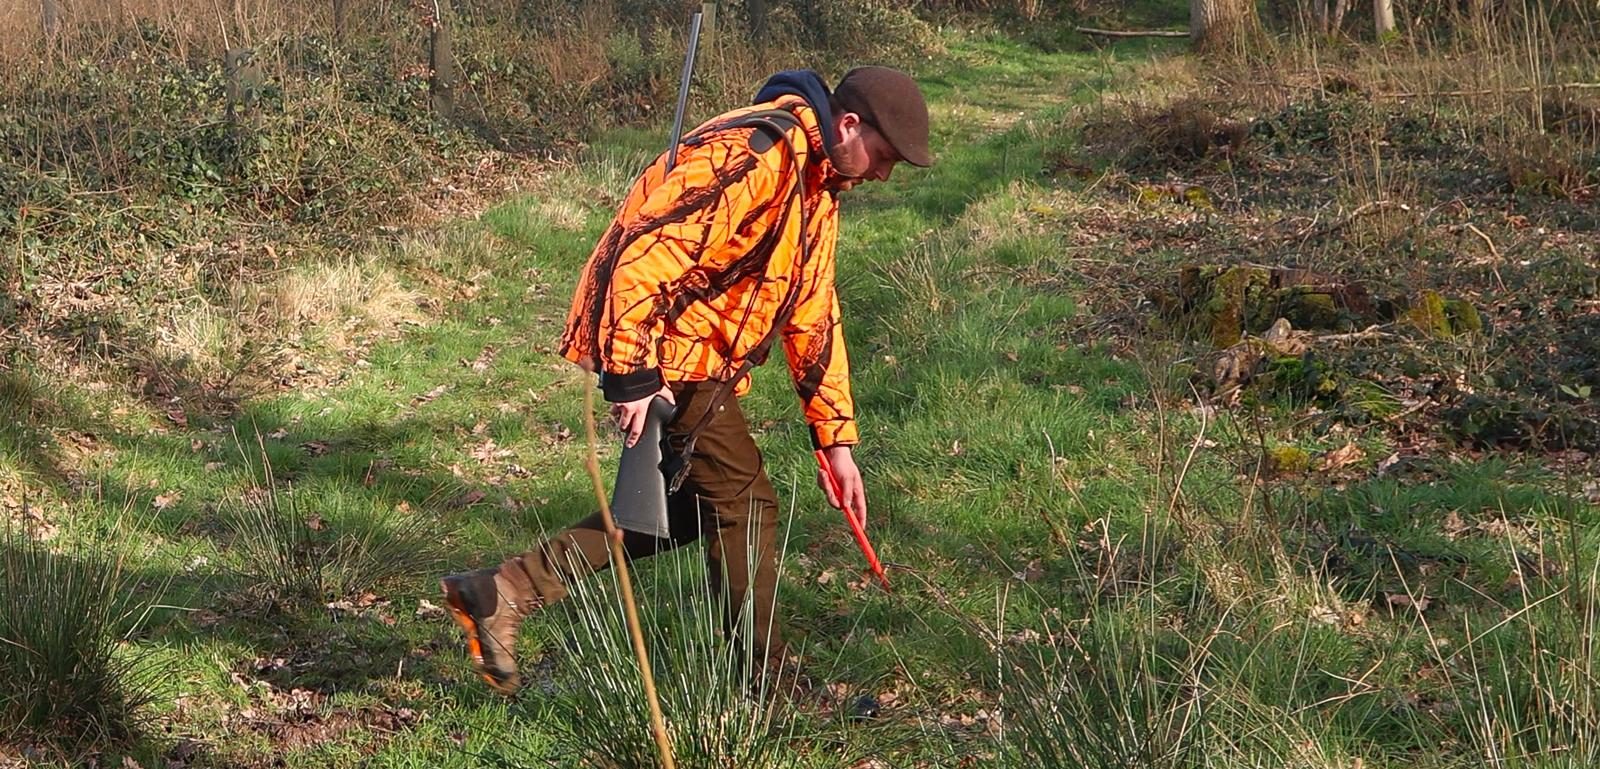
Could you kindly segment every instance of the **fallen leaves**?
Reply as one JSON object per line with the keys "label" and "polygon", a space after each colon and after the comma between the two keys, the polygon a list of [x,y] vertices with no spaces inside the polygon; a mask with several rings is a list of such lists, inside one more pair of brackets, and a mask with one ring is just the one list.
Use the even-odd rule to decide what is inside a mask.
{"label": "fallen leaves", "polygon": [[433,402],[449,391],[450,385],[444,384],[436,387],[426,393],[414,397],[410,403],[414,406],[421,406]]}
{"label": "fallen leaves", "polygon": [[485,463],[491,463],[499,459],[514,456],[514,451],[499,446],[491,437],[468,451],[469,456],[477,461]]}
{"label": "fallen leaves", "polygon": [[1013,573],[1013,578],[1028,583],[1036,582],[1044,576],[1045,572],[1040,559],[1035,558],[1029,561],[1023,569],[1023,570]]}
{"label": "fallen leaves", "polygon": [[492,344],[485,347],[479,355],[473,361],[468,361],[464,359],[460,361],[462,366],[479,373],[486,372],[493,364],[499,351]]}
{"label": "fallen leaves", "polygon": [[183,496],[180,490],[170,490],[162,494],[156,496],[152,502],[152,506],[158,510],[165,510],[171,507],[181,500]]}
{"label": "fallen leaves", "polygon": [[1403,609],[1412,609],[1418,614],[1425,613],[1433,603],[1433,599],[1423,595],[1414,596],[1404,593],[1383,593],[1383,603],[1392,611]]}
{"label": "fallen leaves", "polygon": [[1352,442],[1340,448],[1328,452],[1319,460],[1318,468],[1323,472],[1333,472],[1364,459],[1365,453],[1359,446]]}

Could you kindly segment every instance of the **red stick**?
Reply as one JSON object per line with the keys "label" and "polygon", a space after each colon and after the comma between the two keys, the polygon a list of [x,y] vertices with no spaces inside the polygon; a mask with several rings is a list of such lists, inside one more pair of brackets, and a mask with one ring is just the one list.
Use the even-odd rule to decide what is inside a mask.
{"label": "red stick", "polygon": [[878,578],[885,590],[890,589],[890,583],[858,517],[850,509],[849,500],[845,499],[842,490],[833,472],[831,465],[823,451],[819,450],[814,454],[835,498],[839,500],[845,516],[851,527],[857,543],[867,559],[870,569]]}

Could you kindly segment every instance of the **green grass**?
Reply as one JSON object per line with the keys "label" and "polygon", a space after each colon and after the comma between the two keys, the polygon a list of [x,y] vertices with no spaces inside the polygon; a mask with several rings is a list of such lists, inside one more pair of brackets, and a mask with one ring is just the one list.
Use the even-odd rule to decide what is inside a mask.
{"label": "green grass", "polygon": [[[1202,426],[1167,373],[1174,354],[1077,343],[1068,331],[1092,289],[1074,270],[1071,219],[1030,210],[1094,191],[1040,173],[1070,111],[1113,87],[1118,70],[1169,49],[1141,43],[1097,53],[1045,53],[995,39],[960,39],[924,79],[934,109],[937,166],[852,192],[844,206],[839,277],[862,427],[875,542],[897,586],[892,594],[854,584],[861,555],[814,485],[808,439],[781,364],[762,370],[746,405],[775,482],[793,514],[780,601],[810,669],[847,694],[895,692],[884,717],[869,723],[809,713],[779,752],[818,766],[863,745],[894,765],[950,762],[971,750],[1022,766],[1455,766],[1593,742],[1595,709],[1569,702],[1589,671],[1594,510],[1564,503],[1562,482],[1533,460],[1425,458],[1345,482],[1284,481],[1250,493],[1236,470],[1258,447],[1246,410]],[[514,703],[492,696],[468,670],[456,628],[422,602],[437,602],[434,572],[491,564],[590,512],[594,503],[582,467],[582,375],[552,353],[578,269],[657,137],[631,129],[595,140],[579,163],[473,221],[453,223],[431,249],[398,250],[400,271],[441,273],[458,291],[434,321],[344,361],[330,385],[252,399],[227,423],[174,425],[161,414],[49,378],[8,375],[1,393],[17,421],[0,432],[4,477],[53,500],[46,516],[78,541],[127,540],[140,575],[167,586],[166,605],[131,646],[173,672],[151,712],[162,726],[131,751],[147,765],[186,744],[198,766],[387,767],[529,765],[568,754],[574,735],[595,735],[573,666],[585,659],[565,611],[540,614],[523,638],[527,692]],[[382,567],[351,576],[273,567],[272,530],[315,543],[322,528],[382,532]],[[682,586],[681,562],[640,564],[637,589],[657,599]],[[295,502],[251,519],[247,511],[268,470]],[[1271,440],[1323,452],[1343,439],[1300,432],[1267,416]],[[1182,476],[1184,495],[1171,492],[1196,437],[1214,439]],[[448,563],[436,567],[432,547],[391,547],[432,531]],[[100,447],[74,466],[72,441],[84,434]],[[1365,434],[1369,469],[1387,446]],[[613,725],[643,745],[644,722]],[[1432,600],[1421,615],[1392,597]],[[1532,573],[1542,555],[1569,566]],[[1116,261],[1124,254],[1108,244],[1091,256]],[[1518,757],[1527,766],[1581,766]],[[299,591],[318,600],[269,600]]]}

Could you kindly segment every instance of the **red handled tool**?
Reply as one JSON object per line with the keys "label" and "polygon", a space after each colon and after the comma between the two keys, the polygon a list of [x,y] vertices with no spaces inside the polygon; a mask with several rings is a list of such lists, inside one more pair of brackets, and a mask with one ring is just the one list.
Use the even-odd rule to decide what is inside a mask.
{"label": "red handled tool", "polygon": [[834,497],[840,501],[846,518],[850,525],[857,543],[867,559],[870,569],[880,581],[885,590],[891,589],[885,572],[868,538],[860,520],[849,508],[849,501],[845,499],[841,487],[833,472],[831,465],[823,451],[817,450],[815,455],[820,467]]}

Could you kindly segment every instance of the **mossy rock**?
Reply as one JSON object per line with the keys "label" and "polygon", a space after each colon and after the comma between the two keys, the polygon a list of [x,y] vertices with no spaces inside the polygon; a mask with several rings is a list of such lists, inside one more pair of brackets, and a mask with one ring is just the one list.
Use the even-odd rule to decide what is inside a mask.
{"label": "mossy rock", "polygon": [[1484,325],[1482,317],[1471,303],[1461,299],[1447,298],[1432,289],[1422,291],[1408,302],[1403,314],[1404,319],[1420,332],[1431,338],[1445,338],[1482,332]]}
{"label": "mossy rock", "polygon": [[1263,332],[1281,317],[1298,329],[1316,331],[1346,330],[1371,313],[1371,302],[1361,284],[1339,282],[1335,277],[1300,269],[1278,267],[1236,266],[1232,267],[1186,267],[1180,272],[1176,294],[1159,290],[1147,294],[1162,316],[1174,320],[1187,314],[1193,316],[1194,328],[1218,349],[1230,348],[1249,334]]}
{"label": "mossy rock", "polygon": [[1249,329],[1248,325],[1255,316],[1250,310],[1259,305],[1259,298],[1269,290],[1271,282],[1270,269],[1251,267],[1231,267],[1215,276],[1210,282],[1209,297],[1201,307],[1202,315],[1208,322],[1212,344],[1219,349],[1228,348],[1238,343]]}
{"label": "mossy rock", "polygon": [[1311,455],[1306,450],[1292,446],[1279,446],[1268,449],[1265,456],[1266,473],[1275,476],[1307,474],[1311,467]]}
{"label": "mossy rock", "polygon": [[1412,300],[1405,312],[1405,319],[1415,328],[1426,336],[1437,338],[1445,338],[1451,336],[1451,328],[1450,321],[1445,309],[1445,301],[1437,291],[1425,290]]}
{"label": "mossy rock", "polygon": [[1295,328],[1305,330],[1341,330],[1349,325],[1348,316],[1339,306],[1334,294],[1303,287],[1295,287],[1276,291],[1270,303],[1274,317],[1286,318]]}
{"label": "mossy rock", "polygon": [[1444,311],[1453,333],[1457,335],[1482,333],[1484,326],[1483,319],[1474,306],[1469,302],[1459,299],[1447,299],[1444,303]]}

